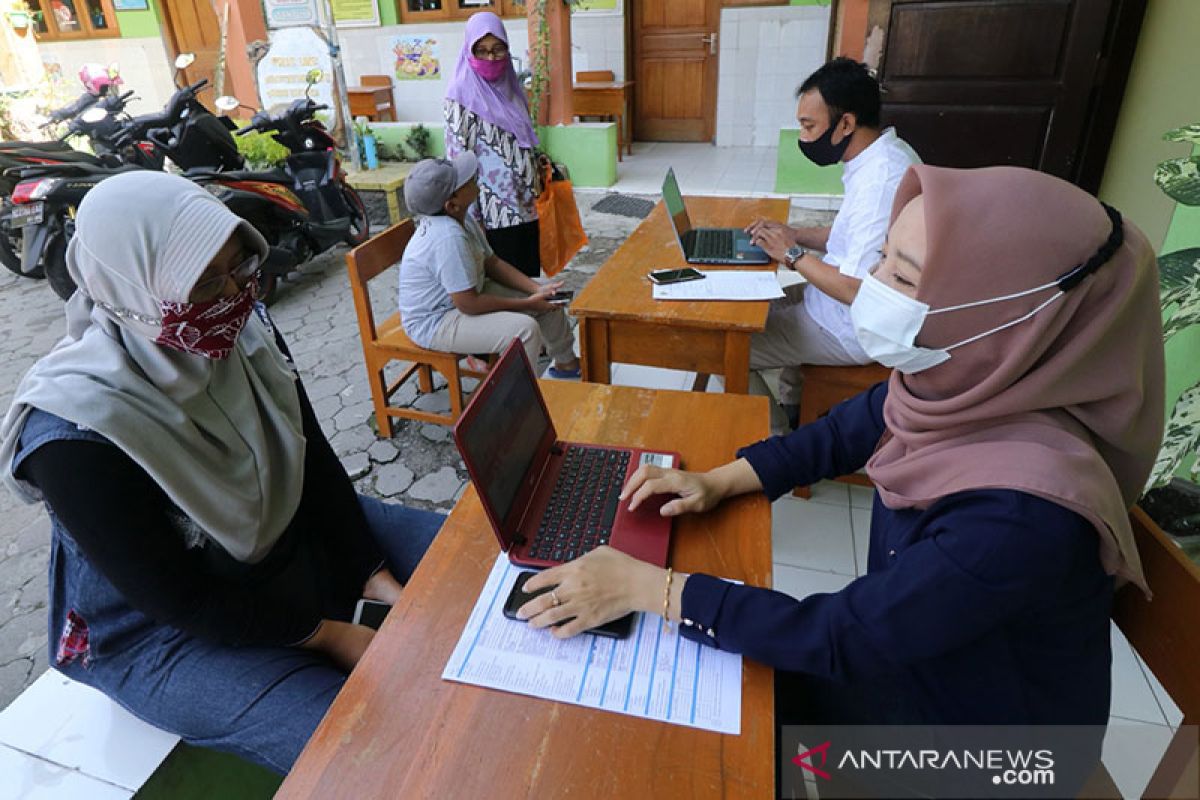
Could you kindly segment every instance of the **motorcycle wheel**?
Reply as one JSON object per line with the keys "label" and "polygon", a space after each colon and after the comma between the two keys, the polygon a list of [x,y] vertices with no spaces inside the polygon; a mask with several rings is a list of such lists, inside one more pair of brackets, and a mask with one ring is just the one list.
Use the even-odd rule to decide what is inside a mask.
{"label": "motorcycle wheel", "polygon": [[21,254],[22,250],[22,233],[20,229],[15,229],[10,227],[8,216],[9,203],[5,201],[0,207],[0,262],[9,270],[23,277],[35,279],[41,279],[45,277],[45,272],[41,262],[36,265],[28,271],[23,271]]}
{"label": "motorcycle wheel", "polygon": [[370,238],[370,228],[366,208],[361,198],[353,187],[343,184],[341,188],[345,202],[350,212],[350,230],[346,237],[345,241],[352,246],[360,245]]}
{"label": "motorcycle wheel", "polygon": [[47,242],[43,260],[47,280],[51,288],[65,303],[75,291],[76,287],[68,272],[65,259],[68,238],[61,230],[52,234]]}

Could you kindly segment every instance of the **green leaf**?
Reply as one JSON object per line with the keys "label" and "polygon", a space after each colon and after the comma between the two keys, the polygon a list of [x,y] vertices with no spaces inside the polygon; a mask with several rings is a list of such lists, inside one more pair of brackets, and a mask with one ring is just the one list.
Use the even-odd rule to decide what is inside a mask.
{"label": "green leaf", "polygon": [[1189,206],[1200,205],[1200,155],[1191,157],[1171,159],[1160,163],[1156,168],[1154,178],[1157,185],[1172,199]]}
{"label": "green leaf", "polygon": [[1164,342],[1177,333],[1200,321],[1200,280],[1196,280],[1187,285],[1164,296],[1164,301],[1169,299],[1170,303],[1164,303],[1164,307],[1171,304],[1177,304],[1175,309],[1164,325],[1163,337]]}
{"label": "green leaf", "polygon": [[1146,487],[1146,491],[1167,484],[1188,456],[1200,447],[1200,385],[1195,385],[1184,392],[1176,403],[1165,429],[1163,441]]}
{"label": "green leaf", "polygon": [[1158,256],[1158,264],[1160,275],[1160,290],[1165,293],[1170,290],[1184,286],[1195,279],[1200,272],[1200,247],[1181,250]]}
{"label": "green leaf", "polygon": [[1200,123],[1196,123],[1171,130],[1163,135],[1163,139],[1167,141],[1184,142],[1190,142],[1196,144],[1200,144]]}

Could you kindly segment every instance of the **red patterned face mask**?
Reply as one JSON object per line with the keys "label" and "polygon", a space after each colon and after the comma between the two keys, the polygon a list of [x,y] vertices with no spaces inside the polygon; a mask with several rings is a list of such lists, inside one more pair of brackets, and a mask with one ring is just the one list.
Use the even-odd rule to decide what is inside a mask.
{"label": "red patterned face mask", "polygon": [[251,279],[235,296],[203,302],[163,302],[161,306],[162,328],[156,343],[181,351],[219,360],[229,356],[252,310],[256,295],[257,282]]}

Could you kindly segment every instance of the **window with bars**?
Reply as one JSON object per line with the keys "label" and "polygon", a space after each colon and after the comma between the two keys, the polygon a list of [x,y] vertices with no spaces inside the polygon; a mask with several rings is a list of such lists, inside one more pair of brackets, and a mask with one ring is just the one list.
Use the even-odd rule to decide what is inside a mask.
{"label": "window with bars", "polygon": [[30,7],[35,37],[40,41],[49,41],[116,37],[120,35],[119,28],[111,0],[27,0]]}

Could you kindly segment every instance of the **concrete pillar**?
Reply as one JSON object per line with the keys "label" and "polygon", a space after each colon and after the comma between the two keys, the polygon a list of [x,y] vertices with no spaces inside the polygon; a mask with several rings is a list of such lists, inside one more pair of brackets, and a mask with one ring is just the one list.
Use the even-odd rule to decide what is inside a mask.
{"label": "concrete pillar", "polygon": [[257,0],[212,0],[218,22],[223,18],[225,6],[229,5],[229,12],[226,45],[225,85],[222,92],[236,97],[247,106],[258,107],[258,95],[255,76],[247,52],[247,46],[255,41],[268,39],[261,3]]}
{"label": "concrete pillar", "polygon": [[6,87],[33,87],[40,83],[44,76],[44,70],[33,31],[32,18],[26,27],[20,30],[13,27],[10,20],[6,14],[0,14],[0,79]]}

